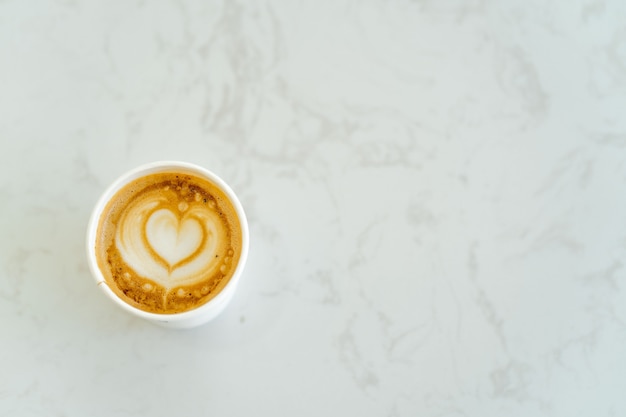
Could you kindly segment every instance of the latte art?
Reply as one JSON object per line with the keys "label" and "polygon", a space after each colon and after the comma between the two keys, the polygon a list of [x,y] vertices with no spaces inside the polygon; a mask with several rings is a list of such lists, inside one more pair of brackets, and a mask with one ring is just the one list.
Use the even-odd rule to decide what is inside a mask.
{"label": "latte art", "polygon": [[227,198],[217,187],[205,180],[194,176],[171,173],[159,173],[142,178],[127,185],[114,196],[100,225],[102,254],[100,258],[110,273],[104,276],[114,291],[134,305],[147,311],[167,313],[185,311],[204,303],[214,296],[226,283],[231,275],[240,253],[241,230],[234,209]]}
{"label": "latte art", "polygon": [[214,273],[221,265],[221,260],[216,255],[218,241],[227,239],[226,232],[216,211],[201,203],[178,203],[177,195],[171,190],[164,191],[157,190],[143,194],[142,198],[135,199],[121,217],[117,229],[115,243],[124,261],[140,275],[149,278],[168,289],[181,285],[198,284],[207,273]]}
{"label": "latte art", "polygon": [[[214,251],[215,245],[200,245],[208,240],[215,243],[214,233],[215,224],[214,219],[207,219],[209,222],[203,226],[202,210],[190,219],[185,216],[182,220],[168,209],[159,208],[150,214],[145,226],[145,233],[148,243],[156,253],[158,259],[164,261],[170,271],[180,263],[196,253],[200,248],[200,252]],[[118,247],[123,246],[122,237],[118,235]],[[136,225],[135,231],[141,233],[141,225]],[[206,230],[208,225],[211,230]]]}

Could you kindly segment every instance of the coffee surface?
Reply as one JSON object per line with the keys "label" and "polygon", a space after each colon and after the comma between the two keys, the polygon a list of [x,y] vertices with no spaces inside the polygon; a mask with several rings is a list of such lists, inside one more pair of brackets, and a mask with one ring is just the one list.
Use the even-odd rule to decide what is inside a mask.
{"label": "coffee surface", "polygon": [[98,264],[105,278],[105,283],[126,302],[145,311],[156,313],[176,313],[190,310],[209,301],[224,287],[233,274],[241,253],[241,228],[237,214],[229,199],[218,187],[208,180],[186,173],[167,172],[152,174],[132,181],[116,193],[107,205],[100,218],[96,248]]}

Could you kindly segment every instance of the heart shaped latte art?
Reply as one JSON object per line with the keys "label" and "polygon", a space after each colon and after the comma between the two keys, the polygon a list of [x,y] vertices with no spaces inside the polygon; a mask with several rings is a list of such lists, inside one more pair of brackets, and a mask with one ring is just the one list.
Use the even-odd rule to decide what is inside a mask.
{"label": "heart shaped latte art", "polygon": [[178,286],[196,284],[218,270],[220,266],[218,252],[220,239],[224,240],[226,232],[218,214],[212,207],[201,203],[184,203],[174,202],[161,192],[155,192],[144,195],[132,203],[120,218],[116,230],[115,243],[124,261],[140,276],[152,280],[168,289]]}
{"label": "heart shaped latte art", "polygon": [[145,229],[147,241],[151,247],[162,260],[171,268],[193,255],[199,247],[203,240],[205,231],[196,218],[190,218],[186,216],[181,219],[169,209],[162,208],[154,211],[148,219]]}

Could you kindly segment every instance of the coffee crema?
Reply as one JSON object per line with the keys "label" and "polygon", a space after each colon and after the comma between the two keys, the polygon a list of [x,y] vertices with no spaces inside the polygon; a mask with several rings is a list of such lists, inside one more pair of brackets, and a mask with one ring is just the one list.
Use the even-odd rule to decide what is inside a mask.
{"label": "coffee crema", "polygon": [[208,180],[192,174],[177,172],[160,172],[139,178],[124,186],[110,199],[99,220],[96,247],[97,262],[105,278],[103,285],[107,285],[122,299],[129,304],[145,311],[164,314],[178,313],[190,310],[204,304],[218,294],[231,278],[241,255],[242,233],[238,216],[230,200],[220,188]]}

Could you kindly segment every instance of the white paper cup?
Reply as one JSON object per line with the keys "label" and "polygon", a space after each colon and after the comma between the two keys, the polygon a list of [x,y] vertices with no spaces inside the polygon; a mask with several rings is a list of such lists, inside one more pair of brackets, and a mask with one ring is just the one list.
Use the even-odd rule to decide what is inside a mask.
{"label": "white paper cup", "polygon": [[[223,311],[233,296],[246,262],[249,248],[249,230],[245,213],[237,197],[230,187],[217,175],[204,168],[190,163],[175,161],[159,161],[140,166],[124,174],[113,183],[104,193],[98,201],[89,220],[87,234],[87,255],[89,267],[100,289],[116,304],[128,312],[134,315],[163,326],[173,328],[190,328],[206,323]],[[241,254],[233,274],[228,282],[219,293],[207,302],[191,310],[180,313],[170,314],[164,314],[152,313],[141,310],[127,303],[122,299],[111,289],[98,265],[96,254],[97,231],[102,212],[115,193],[131,181],[147,175],[168,171],[173,171],[191,174],[207,179],[219,187],[230,200],[235,209],[240,222],[242,235],[241,244]]]}

